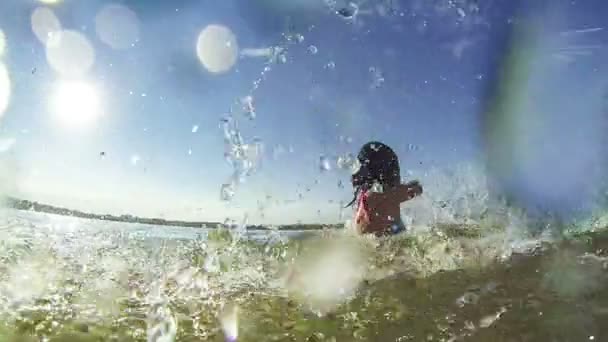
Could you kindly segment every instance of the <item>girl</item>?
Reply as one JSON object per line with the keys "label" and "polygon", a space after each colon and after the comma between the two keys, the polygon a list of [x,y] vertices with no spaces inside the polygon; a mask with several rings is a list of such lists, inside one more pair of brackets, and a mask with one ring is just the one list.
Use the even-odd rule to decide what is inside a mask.
{"label": "girl", "polygon": [[423,190],[418,181],[413,181],[405,184],[401,184],[400,169],[398,158],[392,149],[383,143],[372,141],[362,146],[357,158],[360,164],[359,170],[352,175],[352,184],[355,190],[354,198],[346,207],[352,206],[356,201],[355,223],[359,234],[373,234],[377,236],[390,235],[404,231],[405,227],[401,219],[400,210],[400,204],[422,194]]}

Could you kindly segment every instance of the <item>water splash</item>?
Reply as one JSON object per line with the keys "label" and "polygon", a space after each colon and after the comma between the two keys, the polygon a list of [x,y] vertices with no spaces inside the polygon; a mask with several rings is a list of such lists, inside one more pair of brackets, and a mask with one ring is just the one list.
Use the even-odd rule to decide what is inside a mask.
{"label": "water splash", "polygon": [[231,107],[228,115],[220,120],[224,135],[224,157],[232,167],[233,171],[229,180],[222,185],[220,191],[222,200],[229,201],[236,195],[237,184],[244,183],[248,177],[254,173],[260,165],[264,150],[264,146],[260,138],[254,137],[250,143],[246,143],[239,129],[237,118],[233,115],[235,111],[234,105],[238,106],[246,118],[253,121],[257,116],[254,104],[254,94],[259,88],[272,70],[272,64],[282,64],[287,62],[287,53],[290,45],[303,43],[304,37],[300,33],[283,33],[283,43],[273,47],[258,49],[241,49],[241,56],[258,57],[264,57],[268,59],[258,78],[253,81],[253,85],[248,95],[240,98]]}
{"label": "water splash", "polygon": [[166,301],[159,301],[151,304],[146,320],[148,328],[147,331],[147,342],[173,342],[177,333],[177,322],[171,311],[166,305]]}
{"label": "water splash", "polygon": [[347,20],[355,20],[357,17],[359,13],[359,5],[354,2],[350,1],[345,5],[340,7],[336,7],[336,2],[328,4],[329,6],[330,4],[332,9],[333,8],[336,14],[343,18]]}
{"label": "water splash", "polygon": [[481,166],[469,164],[463,164],[444,169],[432,169],[424,173],[411,170],[412,176],[420,180],[425,190],[425,194],[419,198],[406,204],[403,208],[404,219],[414,226],[428,227],[437,223],[462,224],[472,224],[481,220],[493,206],[491,199],[485,174]]}
{"label": "water splash", "polygon": [[334,70],[336,67],[336,65],[334,61],[330,61],[323,67],[326,69],[330,70]]}
{"label": "water splash", "polygon": [[[463,204],[458,199],[465,193],[486,191],[483,180],[475,167],[463,166],[453,170],[440,170],[419,175],[429,197],[442,203],[427,201],[422,197],[405,204],[404,213],[420,205],[418,215],[425,211],[446,210],[443,214],[429,217],[429,221],[416,221],[409,233],[387,239],[370,239],[353,236],[349,230],[318,233],[317,237],[288,241],[284,232],[273,230],[261,233],[248,230],[246,216],[241,223],[230,220],[219,230],[143,226],[21,213],[2,216],[0,230],[0,315],[13,326],[51,338],[62,333],[63,327],[75,326],[82,330],[111,329],[127,334],[126,339],[165,341],[184,338],[209,339],[223,333],[229,336],[256,334],[252,325],[260,325],[283,334],[290,321],[305,332],[313,328],[305,326],[312,315],[338,314],[331,319],[362,336],[366,335],[358,328],[375,324],[364,320],[380,317],[385,313],[398,317],[400,311],[392,307],[391,296],[366,297],[375,284],[400,274],[408,274],[394,282],[401,293],[414,277],[416,284],[441,271],[465,268],[486,269],[487,265],[505,261],[503,256],[516,251],[525,252],[536,247],[514,233],[527,224],[513,215],[501,224],[502,214],[492,218],[477,218],[473,209],[471,218],[462,217],[462,213],[449,213],[449,209],[461,211],[464,204],[474,207],[484,205],[492,212],[497,212],[483,196],[468,196]],[[460,291],[449,297],[469,310],[501,293],[496,283],[488,282],[479,289],[470,289],[459,299]],[[580,268],[579,259],[584,260],[595,273],[594,284],[601,284],[606,265],[606,257],[585,255],[580,258],[556,259],[556,266],[564,266],[563,260],[569,260],[573,269]],[[499,306],[472,319],[470,324],[479,334],[482,327],[501,324]],[[227,302],[238,304],[238,319],[217,319]],[[576,290],[562,293],[580,295],[596,288],[578,286]],[[353,311],[358,319],[344,316]],[[385,311],[372,314],[378,307]],[[43,317],[33,324],[33,317]],[[276,317],[268,323],[266,317]]]}
{"label": "water splash", "polygon": [[338,169],[344,170],[348,171],[353,174],[357,172],[358,171],[360,167],[360,163],[358,159],[352,154],[351,153],[347,153],[344,155],[338,156],[336,164],[337,164]]}
{"label": "water splash", "polygon": [[249,95],[244,97],[241,100],[242,109],[244,114],[247,119],[253,120],[256,118],[256,114],[253,102],[253,97]]}
{"label": "water splash", "polygon": [[332,168],[330,158],[324,155],[321,155],[319,158],[319,170],[322,172],[326,172],[331,170]]}
{"label": "water splash", "polygon": [[222,198],[232,199],[236,191],[237,184],[245,182],[245,179],[253,174],[261,164],[264,149],[264,145],[260,138],[254,137],[250,143],[246,143],[241,134],[236,121],[232,116],[227,116],[221,122],[224,134],[224,147],[225,149],[224,156],[227,162],[231,165],[233,172],[228,182],[222,185],[221,193],[227,195]]}
{"label": "water splash", "polygon": [[223,201],[231,201],[235,195],[236,193],[236,183],[234,183],[231,179],[230,183],[225,183],[221,185],[220,194],[220,199]]}
{"label": "water splash", "polygon": [[383,71],[377,67],[371,67],[369,68],[369,72],[371,76],[372,81],[370,87],[372,89],[376,89],[382,86],[385,81]]}

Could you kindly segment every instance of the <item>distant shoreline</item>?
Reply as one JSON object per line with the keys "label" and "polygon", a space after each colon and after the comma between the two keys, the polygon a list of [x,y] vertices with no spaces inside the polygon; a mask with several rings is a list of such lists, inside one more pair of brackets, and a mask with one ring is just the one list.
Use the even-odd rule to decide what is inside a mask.
{"label": "distant shoreline", "polygon": [[[12,197],[6,197],[3,203],[5,207],[25,211],[30,211],[50,214],[103,221],[133,223],[162,226],[166,226],[192,228],[215,229],[223,227],[224,224],[217,222],[195,221],[170,220],[159,218],[147,218],[130,215],[121,215],[119,216],[107,214],[94,214],[71,209],[64,208],[28,200],[19,199]],[[342,228],[341,224],[331,224],[327,225],[319,224],[291,224],[278,226],[278,230],[311,230],[334,229]],[[258,225],[248,225],[246,229],[259,230],[272,230],[268,226]]]}

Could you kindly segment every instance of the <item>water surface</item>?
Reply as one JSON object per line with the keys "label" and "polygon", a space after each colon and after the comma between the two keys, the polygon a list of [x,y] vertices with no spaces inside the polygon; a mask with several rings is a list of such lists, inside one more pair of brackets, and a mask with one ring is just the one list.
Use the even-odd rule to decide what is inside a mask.
{"label": "water surface", "polygon": [[288,236],[302,233],[213,231],[90,221],[66,217],[4,210],[0,261],[0,336],[7,341],[222,341],[226,340],[253,341],[562,341],[604,340],[608,334],[603,324],[608,314],[607,258],[608,234],[601,230],[558,240],[540,238],[512,243],[500,229],[473,230],[469,227],[446,226],[385,240],[359,238],[342,231],[324,232],[293,240]]}

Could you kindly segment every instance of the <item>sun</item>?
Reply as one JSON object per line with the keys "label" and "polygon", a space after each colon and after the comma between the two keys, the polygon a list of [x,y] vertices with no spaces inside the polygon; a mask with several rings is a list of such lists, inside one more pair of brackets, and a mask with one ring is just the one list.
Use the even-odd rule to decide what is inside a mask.
{"label": "sun", "polygon": [[65,81],[58,84],[54,90],[51,99],[51,105],[53,113],[60,123],[72,128],[80,128],[92,124],[101,114],[100,101],[98,92],[95,86],[87,82],[81,81]]}

